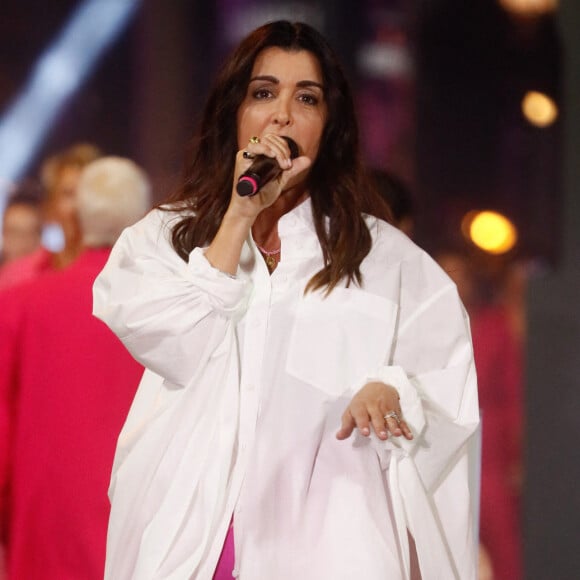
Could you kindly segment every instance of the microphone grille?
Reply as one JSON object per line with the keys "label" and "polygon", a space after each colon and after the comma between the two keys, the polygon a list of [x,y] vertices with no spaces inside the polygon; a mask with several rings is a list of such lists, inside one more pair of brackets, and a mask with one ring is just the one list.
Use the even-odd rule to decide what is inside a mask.
{"label": "microphone grille", "polygon": [[299,156],[299,148],[296,142],[291,138],[287,136],[282,136],[282,138],[286,140],[288,144],[290,151],[291,156],[290,154],[291,159],[293,159]]}

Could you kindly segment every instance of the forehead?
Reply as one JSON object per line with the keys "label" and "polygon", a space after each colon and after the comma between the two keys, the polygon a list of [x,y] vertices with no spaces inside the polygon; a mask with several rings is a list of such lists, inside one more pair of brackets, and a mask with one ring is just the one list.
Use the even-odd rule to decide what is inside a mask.
{"label": "forehead", "polygon": [[304,50],[288,50],[277,47],[268,47],[260,52],[256,57],[252,71],[252,77],[263,75],[269,75],[278,78],[291,78],[297,80],[311,80],[322,84],[322,74],[320,64],[318,60],[311,52]]}

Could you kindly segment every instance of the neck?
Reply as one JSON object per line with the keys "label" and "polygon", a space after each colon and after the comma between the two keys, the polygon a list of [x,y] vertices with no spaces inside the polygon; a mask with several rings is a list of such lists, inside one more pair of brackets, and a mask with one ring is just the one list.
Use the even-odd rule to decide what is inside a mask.
{"label": "neck", "polygon": [[267,250],[274,250],[280,247],[280,242],[277,225],[280,218],[303,202],[308,196],[307,192],[297,189],[291,189],[282,193],[275,203],[261,211],[257,217],[252,227],[252,234],[257,244]]}

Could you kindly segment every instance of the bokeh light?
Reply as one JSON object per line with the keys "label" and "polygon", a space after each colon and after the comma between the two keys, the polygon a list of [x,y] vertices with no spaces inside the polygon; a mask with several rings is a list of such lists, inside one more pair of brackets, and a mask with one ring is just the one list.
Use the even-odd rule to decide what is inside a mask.
{"label": "bokeh light", "polygon": [[539,16],[553,12],[558,9],[559,0],[499,0],[499,4],[507,11],[514,14],[522,16]]}
{"label": "bokeh light", "polygon": [[527,120],[532,124],[538,127],[543,128],[548,126],[554,123],[558,116],[558,108],[554,100],[547,95],[537,91],[528,91],[522,101],[522,111]]}
{"label": "bokeh light", "polygon": [[471,211],[462,219],[462,230],[477,247],[489,253],[496,255],[503,254],[511,250],[517,242],[518,236],[517,230],[514,224],[505,216],[495,211],[486,210],[478,212]]}

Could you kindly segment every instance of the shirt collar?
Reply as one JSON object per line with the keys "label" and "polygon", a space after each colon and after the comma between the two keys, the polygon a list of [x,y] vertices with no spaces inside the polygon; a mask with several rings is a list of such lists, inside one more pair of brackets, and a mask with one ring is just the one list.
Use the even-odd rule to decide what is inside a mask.
{"label": "shirt collar", "polygon": [[312,205],[311,198],[307,197],[306,199],[290,211],[282,216],[278,222],[278,227],[279,235],[282,237],[305,228],[316,234],[316,232],[312,212]]}

